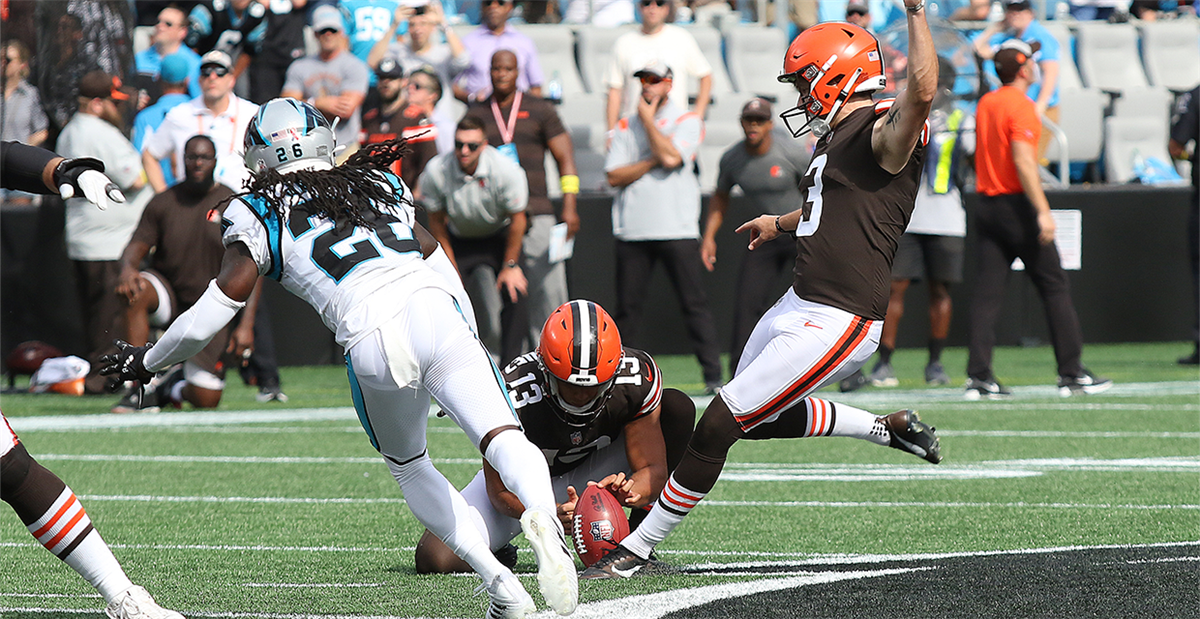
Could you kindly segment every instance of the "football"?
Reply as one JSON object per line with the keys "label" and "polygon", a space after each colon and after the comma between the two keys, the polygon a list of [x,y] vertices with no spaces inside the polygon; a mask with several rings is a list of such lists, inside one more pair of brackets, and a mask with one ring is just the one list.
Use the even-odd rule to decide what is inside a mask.
{"label": "football", "polygon": [[63,353],[56,348],[43,342],[34,340],[21,343],[10,353],[5,362],[8,372],[20,375],[32,375],[39,369],[44,361],[49,358],[62,357]]}
{"label": "football", "polygon": [[575,549],[585,566],[590,566],[601,559],[607,550],[613,548],[629,534],[629,523],[624,510],[614,495],[606,489],[594,486],[589,486],[579,495],[572,521],[572,536]]}

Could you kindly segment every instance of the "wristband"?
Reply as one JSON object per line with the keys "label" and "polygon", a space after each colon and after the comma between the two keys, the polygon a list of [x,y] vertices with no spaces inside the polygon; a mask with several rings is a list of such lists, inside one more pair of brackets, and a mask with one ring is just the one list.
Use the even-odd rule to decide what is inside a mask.
{"label": "wristband", "polygon": [[907,11],[911,13],[916,13],[920,11],[924,8],[925,4],[924,0],[923,0],[916,5],[911,7],[906,7]]}
{"label": "wristband", "polygon": [[774,220],[774,224],[777,231],[781,234],[786,234],[792,237],[792,233],[782,228],[780,221],[781,216],[776,216]]}
{"label": "wristband", "polygon": [[576,175],[562,175],[560,178],[560,185],[563,194],[579,194],[580,184],[579,177]]}

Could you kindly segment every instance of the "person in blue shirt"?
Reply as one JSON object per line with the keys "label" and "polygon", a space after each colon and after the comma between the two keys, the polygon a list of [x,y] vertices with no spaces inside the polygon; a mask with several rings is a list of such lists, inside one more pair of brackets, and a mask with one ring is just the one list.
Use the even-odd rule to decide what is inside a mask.
{"label": "person in blue shirt", "polygon": [[[191,81],[189,74],[190,67],[185,56],[178,53],[166,57],[162,60],[158,82],[161,87],[162,94],[156,102],[139,112],[135,118],[133,132],[133,145],[140,152],[147,137],[160,126],[170,109],[193,98],[189,93]],[[171,157],[169,156],[159,161],[164,170],[171,170]],[[166,174],[167,187],[176,184],[176,175]]]}
{"label": "person in blue shirt", "polygon": [[137,73],[148,80],[159,80],[163,60],[169,56],[178,54],[187,64],[186,76],[189,84],[189,93],[191,97],[198,97],[201,93],[199,82],[200,56],[194,51],[183,44],[188,34],[188,18],[182,10],[174,6],[170,6],[159,11],[152,38],[152,45],[134,56]]}
{"label": "person in blue shirt", "polygon": [[[349,51],[365,63],[373,46],[390,31],[398,8],[403,4],[409,7],[415,6],[415,2],[411,0],[402,3],[398,0],[339,0],[338,5],[346,25],[345,32],[350,44]],[[407,19],[396,26],[395,33],[396,38],[407,33]],[[373,71],[369,73],[369,86],[375,86],[377,78]],[[407,12],[411,14],[415,11],[411,7]]]}
{"label": "person in blue shirt", "polygon": [[[1058,105],[1058,82],[1061,51],[1057,40],[1035,17],[1029,0],[1004,0],[1005,10],[1002,20],[992,23],[974,39],[974,46],[977,54],[987,62],[985,69],[994,75],[995,71],[991,59],[1006,41],[1018,39],[1029,44],[1034,51],[1033,57],[1040,74],[1027,91],[1028,96],[1034,100],[1039,118],[1058,123],[1060,116]],[[1049,143],[1050,133],[1044,130],[1038,148],[1038,159],[1042,159]]]}

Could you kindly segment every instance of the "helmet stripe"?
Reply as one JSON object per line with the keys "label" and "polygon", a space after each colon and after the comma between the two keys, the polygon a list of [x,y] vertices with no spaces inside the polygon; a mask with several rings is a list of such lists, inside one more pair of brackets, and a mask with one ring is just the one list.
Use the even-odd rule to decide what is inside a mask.
{"label": "helmet stripe", "polygon": [[571,308],[573,335],[572,365],[577,373],[582,376],[594,375],[597,364],[597,340],[596,329],[597,315],[593,305],[581,300],[571,302]]}

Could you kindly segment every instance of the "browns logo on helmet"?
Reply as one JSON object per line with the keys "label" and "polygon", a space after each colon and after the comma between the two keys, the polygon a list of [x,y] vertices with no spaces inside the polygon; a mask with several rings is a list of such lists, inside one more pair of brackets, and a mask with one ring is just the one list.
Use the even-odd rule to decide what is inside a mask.
{"label": "browns logo on helmet", "polygon": [[615,323],[606,311],[594,302],[583,300],[574,300],[562,305],[551,314],[544,325],[537,351],[539,362],[546,372],[550,399],[562,419],[570,425],[585,426],[597,415],[611,394],[614,381],[623,358],[623,351],[619,332]]}
{"label": "browns logo on helmet", "polygon": [[[782,74],[776,78],[781,82],[793,84],[800,94],[797,106],[787,110],[780,115],[794,138],[810,130],[819,138],[829,131],[829,124],[843,105],[853,94],[874,92],[883,89],[886,84],[883,61],[878,40],[870,33],[862,28],[848,23],[833,22],[816,25],[803,31],[791,44],[785,55]],[[803,116],[805,123],[794,129],[791,120]]]}

